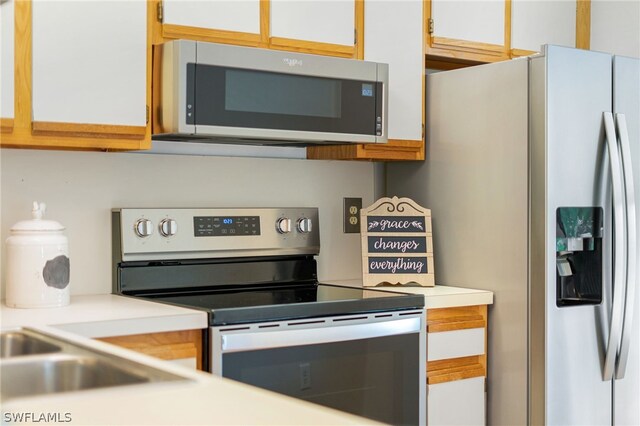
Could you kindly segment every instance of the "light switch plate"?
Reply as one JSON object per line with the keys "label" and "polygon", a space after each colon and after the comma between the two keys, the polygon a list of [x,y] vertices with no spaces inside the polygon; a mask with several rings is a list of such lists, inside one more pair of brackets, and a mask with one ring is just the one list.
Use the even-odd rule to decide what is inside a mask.
{"label": "light switch plate", "polygon": [[343,233],[360,233],[360,211],[362,207],[362,198],[349,198],[345,197],[343,200]]}

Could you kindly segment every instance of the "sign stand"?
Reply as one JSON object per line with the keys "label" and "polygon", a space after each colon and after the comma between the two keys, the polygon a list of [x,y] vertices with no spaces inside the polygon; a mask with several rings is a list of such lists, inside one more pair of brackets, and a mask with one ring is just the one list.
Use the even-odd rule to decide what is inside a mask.
{"label": "sign stand", "polygon": [[411,198],[380,198],[371,206],[361,209],[361,224],[363,271],[363,286],[375,286],[382,283],[393,284],[401,284],[416,283],[422,286],[435,286],[434,272],[431,215],[430,210],[419,206]]}

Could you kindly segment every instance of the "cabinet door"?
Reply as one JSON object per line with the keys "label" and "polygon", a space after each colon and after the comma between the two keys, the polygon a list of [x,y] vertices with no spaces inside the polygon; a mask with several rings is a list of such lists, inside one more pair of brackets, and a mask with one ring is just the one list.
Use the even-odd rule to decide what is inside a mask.
{"label": "cabinet door", "polygon": [[37,122],[140,126],[146,126],[147,67],[146,24],[146,3],[139,1],[59,1],[33,0],[33,111],[34,131]]}
{"label": "cabinet door", "polygon": [[364,60],[389,63],[388,139],[415,140],[422,140],[423,83],[424,73],[423,41],[423,6],[421,1],[388,1],[374,1],[366,3],[365,12],[365,27]]}
{"label": "cabinet door", "polygon": [[260,33],[260,0],[214,0],[210,1],[192,0],[163,0],[163,23],[177,25],[210,29],[258,34]]}
{"label": "cabinet door", "polygon": [[428,385],[427,424],[443,426],[448,425],[485,425],[485,394],[484,377],[478,377],[469,379],[459,380],[442,383],[434,385]]}
{"label": "cabinet door", "polygon": [[428,55],[484,62],[490,62],[504,60],[509,58],[509,41],[506,36],[510,34],[510,0],[465,0],[461,1],[441,0],[434,0],[425,3],[426,9],[425,13],[429,27],[426,33],[426,51]]}
{"label": "cabinet door", "polygon": [[[4,119],[10,119],[14,117],[14,19],[14,0],[10,0],[4,3],[0,3],[0,117]],[[10,130],[9,122],[2,120],[2,130]]]}
{"label": "cabinet door", "polygon": [[505,2],[492,0],[464,1],[435,0],[431,2],[431,17],[434,21],[434,35],[440,37],[451,39],[463,40],[496,45],[504,45],[505,13]]}
{"label": "cabinet door", "polygon": [[511,23],[512,29],[511,44],[513,49],[533,52],[539,52],[542,44],[553,44],[571,47],[575,46],[576,38],[576,0],[541,1],[543,2],[525,0],[512,0],[512,17]]}
{"label": "cabinet door", "polygon": [[271,14],[270,21],[272,37],[300,40],[351,46],[355,45],[355,0],[336,0],[332,1],[314,0],[295,1],[287,0],[271,0]]}
{"label": "cabinet door", "polygon": [[315,146],[307,148],[307,158],[320,159],[365,160],[383,161],[390,160],[424,160],[424,142],[422,137],[424,80],[424,30],[423,0],[376,0],[364,2],[364,29],[363,42],[356,46],[358,50],[364,48],[364,59],[389,64],[389,79],[387,124],[389,140],[387,144],[353,144],[337,146]]}

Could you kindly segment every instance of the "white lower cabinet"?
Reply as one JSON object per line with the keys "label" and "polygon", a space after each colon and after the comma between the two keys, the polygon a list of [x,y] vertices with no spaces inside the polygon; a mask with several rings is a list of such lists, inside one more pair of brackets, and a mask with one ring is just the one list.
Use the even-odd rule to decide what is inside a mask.
{"label": "white lower cabinet", "polygon": [[469,306],[432,309],[427,309],[427,425],[432,426],[461,425],[468,426],[482,426],[486,424],[486,388],[485,384],[487,356],[486,350],[488,305]]}
{"label": "white lower cabinet", "polygon": [[452,381],[428,386],[427,420],[428,426],[461,425],[468,426],[485,424],[485,377],[476,377],[474,378]]}

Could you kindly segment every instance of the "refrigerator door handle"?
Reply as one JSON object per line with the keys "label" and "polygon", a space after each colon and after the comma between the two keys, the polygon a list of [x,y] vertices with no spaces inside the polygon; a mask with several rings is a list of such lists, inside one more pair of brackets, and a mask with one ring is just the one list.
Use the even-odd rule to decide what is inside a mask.
{"label": "refrigerator door handle", "polygon": [[624,114],[616,114],[616,119],[622,158],[626,204],[627,245],[626,268],[626,294],[619,355],[616,367],[616,378],[620,379],[624,378],[629,354],[630,345],[632,338],[631,331],[633,321],[635,294],[637,283],[637,276],[636,255],[637,257],[636,211],[633,170],[632,170],[628,131],[626,123],[626,118]]}
{"label": "refrigerator door handle", "polygon": [[603,381],[609,381],[613,379],[622,326],[622,320],[624,297],[623,284],[624,286],[625,259],[624,254],[625,250],[624,231],[624,204],[622,188],[622,174],[615,127],[613,116],[611,112],[604,112],[604,119],[606,139],[611,167],[612,186],[613,198],[614,232],[613,237],[614,241],[613,300],[610,323],[610,328],[603,370]]}

